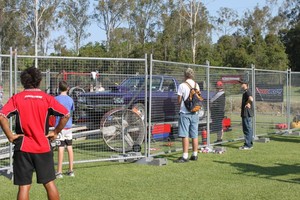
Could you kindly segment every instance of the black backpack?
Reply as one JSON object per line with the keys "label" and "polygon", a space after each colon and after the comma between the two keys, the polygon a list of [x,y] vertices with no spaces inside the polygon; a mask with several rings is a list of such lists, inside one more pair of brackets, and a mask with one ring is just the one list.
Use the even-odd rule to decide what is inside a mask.
{"label": "black backpack", "polygon": [[200,92],[197,88],[196,85],[196,81],[195,83],[195,87],[193,87],[187,82],[185,82],[188,86],[190,88],[190,92],[188,97],[184,102],[184,104],[188,111],[193,113],[199,111],[201,109],[202,105],[203,98],[202,97]]}

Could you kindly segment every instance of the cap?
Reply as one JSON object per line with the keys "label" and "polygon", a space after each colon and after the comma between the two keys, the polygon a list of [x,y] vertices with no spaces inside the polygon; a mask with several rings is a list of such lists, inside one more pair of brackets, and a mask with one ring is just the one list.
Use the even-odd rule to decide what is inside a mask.
{"label": "cap", "polygon": [[221,81],[217,81],[216,84],[217,89],[218,88],[222,88],[223,86],[223,82]]}

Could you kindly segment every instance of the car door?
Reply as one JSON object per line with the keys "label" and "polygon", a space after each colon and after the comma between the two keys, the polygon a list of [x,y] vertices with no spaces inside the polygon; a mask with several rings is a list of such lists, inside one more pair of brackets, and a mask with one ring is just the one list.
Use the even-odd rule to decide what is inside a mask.
{"label": "car door", "polygon": [[162,76],[163,77],[153,77],[152,82],[152,86],[151,90],[152,92],[152,96],[151,121],[154,122],[168,122],[177,120],[179,107],[177,104],[177,85],[174,78],[170,77],[166,77]]}

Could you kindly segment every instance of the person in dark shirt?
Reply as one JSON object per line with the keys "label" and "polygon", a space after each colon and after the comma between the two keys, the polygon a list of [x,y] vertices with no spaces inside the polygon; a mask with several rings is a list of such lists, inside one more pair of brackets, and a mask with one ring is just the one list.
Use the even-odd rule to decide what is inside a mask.
{"label": "person in dark shirt", "polygon": [[253,99],[251,91],[250,92],[248,82],[242,81],[240,81],[241,85],[241,90],[242,88],[243,92],[241,107],[241,114],[243,131],[245,140],[244,145],[239,148],[241,150],[249,150],[253,148],[253,129],[252,118],[254,115],[253,103]]}
{"label": "person in dark shirt", "polygon": [[217,133],[217,139],[215,142],[215,143],[222,142],[223,134],[223,121],[225,114],[225,104],[226,100],[225,95],[224,86],[222,81],[217,81],[216,84],[217,93],[212,97],[210,101],[211,115],[212,123],[211,132],[216,133]]}
{"label": "person in dark shirt", "polygon": [[[17,199],[21,200],[25,199],[29,199],[29,192],[31,187],[33,171],[36,171],[37,182],[43,184],[46,190],[48,199],[53,200],[58,200],[60,197],[56,186],[54,182],[55,177],[55,173],[52,148],[51,147],[50,140],[56,139],[57,135],[64,127],[70,116],[69,111],[53,97],[40,90],[39,88],[42,78],[41,72],[36,67],[31,67],[24,70],[21,74],[21,82],[24,87],[23,91],[11,97],[0,112],[0,125],[9,141],[10,142],[14,143],[13,167],[14,179],[14,184],[19,186]],[[50,115],[60,116],[61,118],[58,125],[53,131],[49,131],[49,125],[48,123]],[[8,119],[12,116],[16,116],[15,134],[10,128]]]}

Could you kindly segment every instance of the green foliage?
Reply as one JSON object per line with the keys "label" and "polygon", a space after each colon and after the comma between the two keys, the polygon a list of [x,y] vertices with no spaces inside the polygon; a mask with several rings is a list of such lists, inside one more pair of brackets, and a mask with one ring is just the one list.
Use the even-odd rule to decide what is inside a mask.
{"label": "green foliage", "polygon": [[88,12],[90,1],[88,0],[66,0],[63,4],[62,16],[63,20],[63,24],[66,28],[67,33],[71,40],[74,44],[74,49],[77,55],[79,55],[79,50],[82,40],[86,39],[90,34],[91,33],[87,33],[85,29],[90,26],[90,16],[89,18]]}
{"label": "green foliage", "polygon": [[[38,23],[39,33],[38,37],[39,55],[44,55],[48,49],[55,49],[51,55],[64,56],[70,56],[143,58],[145,54],[152,54],[155,59],[170,61],[203,64],[208,60],[213,65],[218,65],[230,67],[249,67],[252,63],[258,68],[265,69],[286,70],[289,64],[293,70],[299,70],[299,44],[297,36],[300,28],[296,26],[299,20],[299,0],[289,0],[278,6],[279,10],[276,14],[272,9],[278,2],[274,0],[267,1],[263,7],[257,6],[244,12],[242,16],[238,16],[237,11],[229,8],[220,8],[216,16],[211,16],[203,2],[198,0],[181,1],[135,0],[101,0],[94,2],[94,10],[88,9],[90,1],[86,0],[43,0],[37,5],[39,17]],[[34,13],[35,9],[34,1],[0,0],[0,53],[9,53],[9,47],[17,48],[19,53],[34,55],[35,17]],[[92,22],[97,24],[99,28],[105,30],[106,40],[87,44],[81,44],[89,35],[87,30]],[[52,30],[62,30],[62,25],[66,34],[49,41]],[[215,33],[220,36],[216,44],[212,44],[212,37]],[[67,38],[74,43],[74,48],[67,48]]]}
{"label": "green foliage", "polygon": [[79,51],[80,52],[79,56],[82,57],[106,57],[106,50],[104,45],[99,43],[100,42],[91,43],[91,42],[81,47]]}
{"label": "green foliage", "polygon": [[287,18],[290,25],[293,27],[297,24],[299,23],[300,19],[300,0],[286,0],[286,1],[282,10],[281,14]]}
{"label": "green foliage", "polygon": [[215,46],[216,55],[214,57],[221,66],[236,67],[246,68],[253,64],[258,68],[263,69],[286,70],[288,65],[288,60],[286,55],[284,46],[277,36],[270,34],[263,38],[258,30],[251,39],[246,36],[240,36],[236,35],[230,36],[224,36],[220,38],[218,42]]}
{"label": "green foliage", "polygon": [[289,61],[288,58],[287,54],[285,52],[285,47],[278,37],[274,35],[271,34],[266,36],[265,41],[267,46],[266,49],[267,63],[265,67],[263,69],[282,70],[287,70]]}
{"label": "green foliage", "polygon": [[299,39],[300,31],[300,21],[295,27],[285,31],[286,32],[281,32],[282,34],[281,36],[282,40],[286,47],[286,52],[288,55],[290,61],[290,65],[291,69],[296,71],[300,71],[300,56],[299,58],[300,52],[300,37]]}

